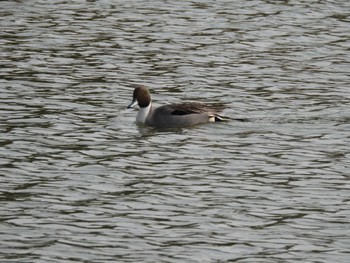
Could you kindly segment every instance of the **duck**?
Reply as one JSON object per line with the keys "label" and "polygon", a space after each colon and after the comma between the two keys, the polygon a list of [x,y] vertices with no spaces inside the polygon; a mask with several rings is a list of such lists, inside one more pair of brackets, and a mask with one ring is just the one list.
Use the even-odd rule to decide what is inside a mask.
{"label": "duck", "polygon": [[222,111],[222,106],[208,106],[202,103],[196,102],[188,102],[164,105],[156,108],[153,107],[150,93],[147,87],[143,85],[135,85],[132,102],[126,108],[133,108],[137,105],[140,107],[136,117],[136,122],[148,126],[159,128],[182,128],[196,125],[204,123],[217,122],[227,120],[226,117],[218,114]]}

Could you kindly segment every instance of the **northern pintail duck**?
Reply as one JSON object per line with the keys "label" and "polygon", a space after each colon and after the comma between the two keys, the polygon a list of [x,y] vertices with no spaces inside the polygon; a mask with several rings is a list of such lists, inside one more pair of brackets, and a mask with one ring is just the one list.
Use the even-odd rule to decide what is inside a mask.
{"label": "northern pintail duck", "polygon": [[203,123],[221,121],[225,119],[217,114],[223,107],[209,107],[203,104],[195,102],[191,102],[165,105],[157,108],[152,108],[152,102],[149,90],[145,86],[137,85],[133,92],[133,98],[132,102],[127,108],[131,108],[137,105],[139,106],[139,110],[136,119],[137,122],[149,126],[161,128],[177,128],[186,127]]}

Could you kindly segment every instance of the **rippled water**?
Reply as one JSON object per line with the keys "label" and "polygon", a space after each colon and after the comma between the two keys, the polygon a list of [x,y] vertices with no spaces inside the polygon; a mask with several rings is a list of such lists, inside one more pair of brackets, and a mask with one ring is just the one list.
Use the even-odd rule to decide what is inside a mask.
{"label": "rippled water", "polygon": [[[350,257],[349,121],[350,117],[350,43],[349,39],[350,1],[106,1],[38,1],[0,1],[0,8],[0,148],[0,204],[0,262],[348,262]],[[161,131],[135,125],[136,112],[124,109],[131,100],[133,82],[150,86],[156,105],[184,100],[226,103],[225,115],[248,120],[198,126],[188,129]]]}

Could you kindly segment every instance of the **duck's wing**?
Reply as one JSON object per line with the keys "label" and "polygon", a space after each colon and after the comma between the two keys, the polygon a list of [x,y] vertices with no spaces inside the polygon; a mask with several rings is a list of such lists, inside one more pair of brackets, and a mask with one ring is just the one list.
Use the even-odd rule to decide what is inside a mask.
{"label": "duck's wing", "polygon": [[169,114],[174,115],[179,115],[177,116],[192,114],[202,114],[204,113],[210,115],[215,115],[223,109],[222,105],[207,105],[200,103],[192,102],[188,102],[190,103],[183,103],[167,105],[169,112]]}

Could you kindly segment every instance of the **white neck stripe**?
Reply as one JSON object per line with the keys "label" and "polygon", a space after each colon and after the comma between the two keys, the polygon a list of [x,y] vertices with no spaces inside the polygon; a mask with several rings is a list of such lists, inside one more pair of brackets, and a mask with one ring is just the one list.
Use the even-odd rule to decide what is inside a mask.
{"label": "white neck stripe", "polygon": [[137,115],[136,120],[138,122],[145,124],[147,118],[151,108],[151,102],[147,107],[141,108],[140,106],[140,108]]}

